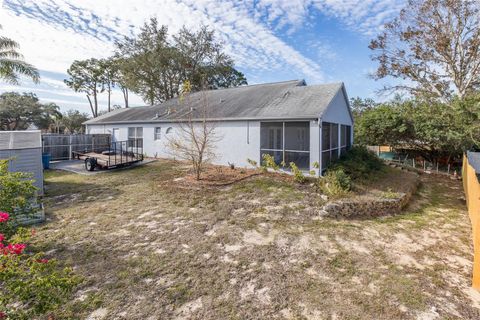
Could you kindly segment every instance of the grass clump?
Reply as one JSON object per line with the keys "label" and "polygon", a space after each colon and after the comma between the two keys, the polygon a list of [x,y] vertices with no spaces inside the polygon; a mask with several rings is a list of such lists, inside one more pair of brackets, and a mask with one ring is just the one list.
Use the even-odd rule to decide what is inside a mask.
{"label": "grass clump", "polygon": [[391,188],[388,188],[387,191],[383,191],[381,194],[382,198],[387,199],[396,199],[400,198],[400,194],[398,192],[394,192]]}

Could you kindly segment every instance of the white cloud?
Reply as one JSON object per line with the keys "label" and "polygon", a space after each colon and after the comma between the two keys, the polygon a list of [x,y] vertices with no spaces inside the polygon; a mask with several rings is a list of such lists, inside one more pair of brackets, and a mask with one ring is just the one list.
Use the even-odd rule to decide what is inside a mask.
{"label": "white cloud", "polygon": [[[300,78],[305,77],[312,82],[320,82],[326,78],[319,63],[306,57],[276,34],[282,30],[293,32],[302,27],[311,16],[314,9],[340,20],[348,27],[365,34],[372,34],[396,11],[403,0],[229,0],[101,0],[38,0],[34,1],[12,0],[4,0],[0,12],[0,20],[3,27],[2,34],[11,37],[20,43],[22,52],[27,60],[41,70],[61,74],[56,78],[52,76],[43,77],[41,86],[38,90],[48,90],[64,96],[67,101],[72,92],[63,83],[61,78],[73,60],[108,56],[113,52],[115,40],[125,35],[132,35],[148,19],[153,16],[157,17],[160,23],[168,25],[171,31],[175,33],[183,24],[192,29],[201,24],[205,24],[216,30],[218,37],[224,41],[227,52],[234,58],[239,69],[250,71],[252,79],[260,79],[262,72],[290,70]],[[325,56],[329,47],[328,43],[317,42],[314,49]],[[0,85],[0,89],[6,90],[5,86]],[[72,94],[78,98],[82,95]]]}
{"label": "white cloud", "polygon": [[327,16],[337,18],[347,27],[355,31],[369,36],[375,33],[382,28],[383,24],[397,14],[403,5],[405,5],[406,0],[246,0],[242,2],[252,11],[253,16],[259,21],[265,18],[271,27],[278,29],[287,28],[287,31],[292,32],[301,28],[312,17],[316,10]]}
{"label": "white cloud", "polygon": [[399,12],[406,2],[405,0],[312,0],[312,5],[326,15],[340,19],[345,25],[351,29],[369,36],[376,34],[380,30],[381,30],[384,24]]}

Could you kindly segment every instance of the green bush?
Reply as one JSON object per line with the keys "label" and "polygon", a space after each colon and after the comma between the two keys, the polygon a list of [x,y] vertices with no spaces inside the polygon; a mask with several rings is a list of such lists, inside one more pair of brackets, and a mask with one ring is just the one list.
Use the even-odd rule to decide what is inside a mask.
{"label": "green bush", "polygon": [[352,182],[349,176],[341,169],[334,170],[329,170],[323,178],[319,178],[318,185],[321,191],[325,194],[329,196],[338,196],[343,195],[347,193],[351,190],[352,186]]}
{"label": "green bush", "polygon": [[36,197],[36,188],[33,184],[32,176],[30,174],[22,172],[8,172],[8,160],[0,160],[0,211],[6,212],[10,213],[10,217],[14,222],[17,214],[32,214],[34,209],[32,205],[35,201],[31,201]]}
{"label": "green bush", "polygon": [[8,256],[4,255],[0,257],[0,262],[3,266],[3,270],[0,274],[0,279],[3,284],[2,294],[0,298],[0,304],[7,306],[2,312],[6,315],[15,318],[21,318],[30,319],[53,311],[61,306],[79,283],[81,279],[74,275],[72,268],[59,268],[55,260],[46,260],[41,253],[33,255],[13,254]]}
{"label": "green bush", "polygon": [[74,274],[71,268],[60,268],[55,259],[46,259],[42,253],[31,253],[24,249],[35,231],[20,227],[15,222],[17,214],[32,214],[34,209],[31,205],[35,203],[36,192],[31,175],[23,172],[8,172],[8,160],[0,160],[0,307],[0,319],[36,319],[48,312],[54,312],[65,302],[76,286],[80,283],[81,279]]}
{"label": "green bush", "polygon": [[[0,232],[0,319],[36,319],[48,312],[53,312],[61,306],[81,281],[79,277],[74,274],[72,268],[60,268],[54,259],[46,259],[41,252],[35,254],[26,252],[27,244],[34,232],[24,228],[18,228],[15,234],[9,236]],[[9,215],[1,211],[0,230],[9,220]]]}
{"label": "green bush", "polygon": [[376,173],[380,171],[384,168],[384,164],[382,160],[378,158],[375,154],[369,151],[364,147],[359,146],[355,146],[344,155],[336,162],[329,167],[327,171],[332,171],[341,170],[349,176],[353,180],[358,180],[367,179],[371,177],[371,175]]}

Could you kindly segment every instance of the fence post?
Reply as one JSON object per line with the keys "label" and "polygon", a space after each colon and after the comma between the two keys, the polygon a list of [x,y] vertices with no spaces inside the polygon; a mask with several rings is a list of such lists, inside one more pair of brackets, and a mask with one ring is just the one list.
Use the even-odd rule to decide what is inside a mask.
{"label": "fence post", "polygon": [[438,174],[439,171],[439,165],[438,160],[436,164],[436,170]]}
{"label": "fence post", "polygon": [[415,168],[415,158],[412,159],[413,168]]}
{"label": "fence post", "polygon": [[69,160],[73,159],[72,158],[72,136],[70,133],[69,138]]}

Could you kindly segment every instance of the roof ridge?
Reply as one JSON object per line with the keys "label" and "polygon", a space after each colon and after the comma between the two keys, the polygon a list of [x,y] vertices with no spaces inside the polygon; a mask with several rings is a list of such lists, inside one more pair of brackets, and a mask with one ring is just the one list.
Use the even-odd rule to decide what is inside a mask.
{"label": "roof ridge", "polygon": [[224,90],[235,89],[252,87],[259,86],[267,86],[281,84],[285,84],[290,82],[293,83],[301,83],[306,82],[303,80],[295,79],[293,80],[289,80],[274,82],[264,83],[260,83],[247,85],[243,85],[232,87],[224,87],[215,89],[201,90],[193,92],[191,93],[208,92]]}
{"label": "roof ridge", "polygon": [[[305,85],[302,86],[306,86],[305,80],[300,80],[297,79],[293,80],[288,80],[275,82],[263,83],[254,84],[248,85],[244,85],[232,87],[224,87],[215,89],[211,89],[195,91],[190,93],[191,96],[196,95],[197,95],[203,92],[205,93],[209,93],[227,90],[231,90],[235,89],[246,88],[262,86],[268,86],[280,84],[285,84],[290,82],[293,83],[297,83],[296,87],[298,87],[300,83],[301,83],[305,84]],[[155,105],[147,106],[141,106],[144,107],[156,107],[162,105],[165,101],[164,102],[153,104]],[[178,100],[180,96],[176,96],[168,100]]]}
{"label": "roof ridge", "polygon": [[[284,83],[293,82],[299,83],[304,81],[305,80],[295,79],[291,79],[293,80],[288,80],[273,82],[263,83],[259,83],[243,86],[238,86],[241,87],[249,87],[254,86],[269,85],[280,84]],[[239,88],[237,87],[229,87],[232,88]],[[229,88],[225,88],[223,89],[227,89]]]}

